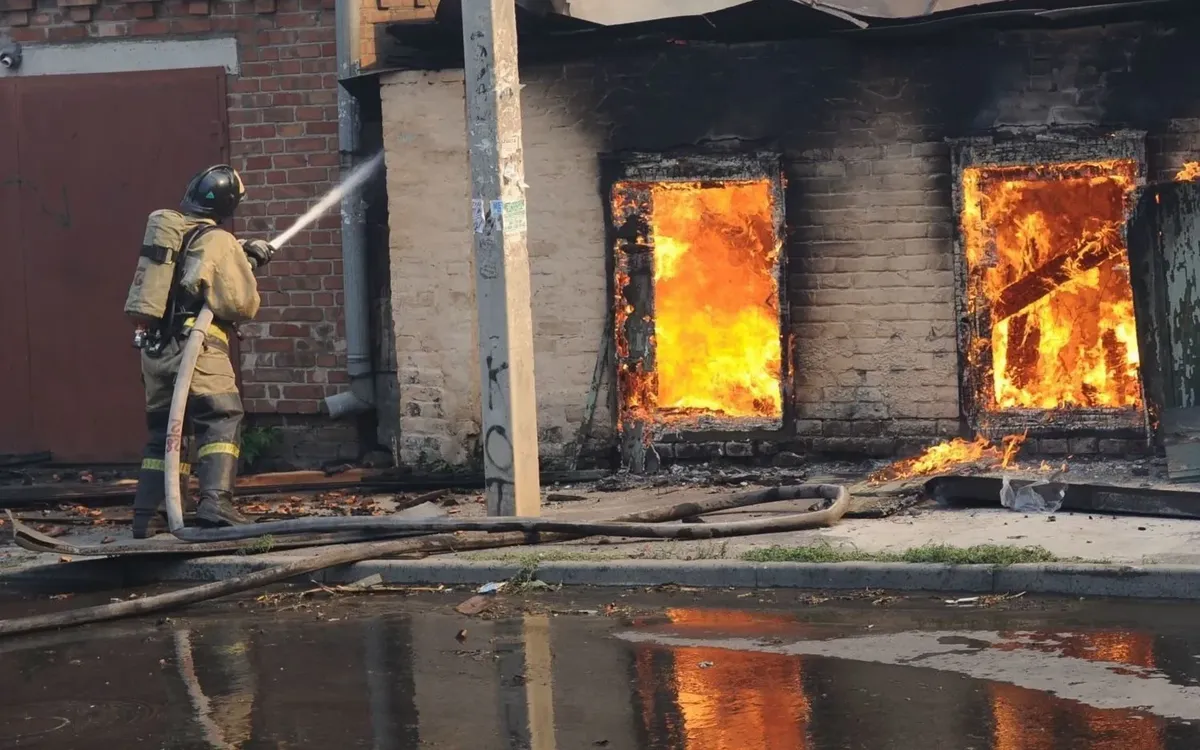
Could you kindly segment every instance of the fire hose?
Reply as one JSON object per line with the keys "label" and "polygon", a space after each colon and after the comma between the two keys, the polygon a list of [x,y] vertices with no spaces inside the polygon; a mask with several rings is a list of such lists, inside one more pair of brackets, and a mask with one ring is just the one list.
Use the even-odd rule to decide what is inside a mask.
{"label": "fire hose", "polygon": [[[533,541],[525,532],[469,535],[448,534],[364,542],[323,549],[312,555],[290,560],[270,568],[181,590],[66,611],[0,621],[0,637],[118,619],[168,610],[266,586],[332,567],[351,564],[364,560],[403,556],[416,556],[525,545]],[[778,487],[731,496],[713,497],[666,507],[653,508],[609,520],[603,523],[624,525],[662,524],[740,508],[800,498],[823,499],[828,503],[825,508],[788,517],[798,520],[803,515],[806,528],[819,528],[836,524],[850,507],[850,493],[845,487],[830,485],[802,485],[791,487]],[[580,538],[578,534],[550,533],[539,536],[536,541],[543,543],[565,542]],[[688,528],[708,524],[687,524],[663,528]],[[783,519],[770,519],[776,524]]]}
{"label": "fire hose", "polygon": [[185,413],[196,363],[203,346],[207,331],[213,320],[213,313],[206,303],[198,315],[184,347],[174,388],[169,415],[164,461],[166,504],[169,530],[177,535],[184,527],[180,490],[181,482],[176,479],[180,473],[180,454]]}

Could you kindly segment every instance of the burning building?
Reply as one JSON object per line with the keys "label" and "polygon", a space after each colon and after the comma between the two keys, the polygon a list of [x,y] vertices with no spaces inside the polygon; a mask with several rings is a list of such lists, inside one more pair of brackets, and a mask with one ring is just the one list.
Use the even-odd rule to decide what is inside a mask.
{"label": "burning building", "polygon": [[[1200,151],[1200,98],[1189,93],[1200,71],[1185,43],[1200,22],[1188,4],[1119,5],[1031,13],[1015,3],[966,3],[914,25],[896,1],[872,0],[835,15],[800,3],[734,2],[702,18],[640,19],[587,18],[588,3],[570,4],[577,17],[521,12],[523,130],[541,446],[547,464],[589,454],[640,469],[682,458],[763,458],[782,450],[888,455],[950,436],[1024,434],[1035,452],[1121,454],[1144,450],[1156,410],[1146,386],[1148,356],[1138,327],[1136,271],[1127,248],[1126,221],[1144,185],[1185,177]],[[396,445],[404,463],[469,463],[478,453],[480,400],[460,39],[435,26],[393,29],[395,69],[378,77],[387,154],[392,292],[397,372]]]}
{"label": "burning building", "polygon": [[993,428],[1013,432],[1053,425],[1135,430],[1145,424],[1130,268],[1123,230],[1136,188],[1144,182],[1144,139],[1141,133],[1111,133],[1097,142],[1077,136],[1022,145],[969,142],[954,144],[955,206],[959,222],[955,255],[957,273],[964,412],[975,429]]}

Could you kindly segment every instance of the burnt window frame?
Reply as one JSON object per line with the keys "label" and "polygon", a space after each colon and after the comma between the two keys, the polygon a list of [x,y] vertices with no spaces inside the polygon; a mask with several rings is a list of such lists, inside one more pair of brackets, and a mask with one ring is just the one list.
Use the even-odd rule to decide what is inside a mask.
{"label": "burnt window frame", "polygon": [[991,393],[992,372],[990,351],[983,366],[973,365],[968,354],[971,341],[982,337],[991,338],[991,320],[984,310],[973,318],[968,310],[969,278],[963,222],[963,172],[968,168],[1117,160],[1130,160],[1136,165],[1135,190],[1121,228],[1126,235],[1131,211],[1139,192],[1147,183],[1146,130],[1075,130],[1070,129],[1018,131],[949,139],[952,181],[954,302],[957,327],[957,348],[961,416],[974,433],[994,437],[1025,432],[1031,437],[1100,437],[1142,439],[1148,434],[1151,409],[1147,399],[1147,377],[1140,366],[1138,376],[1142,399],[1142,409],[1066,408],[1052,410],[1023,408],[989,411],[982,395]]}
{"label": "burnt window frame", "polygon": [[[654,443],[703,444],[755,441],[777,441],[793,435],[795,418],[787,255],[786,182],[782,152],[755,150],[726,152],[700,151],[661,153],[634,151],[600,154],[601,190],[606,232],[606,273],[610,328],[606,343],[610,348],[610,414],[617,431],[621,466],[635,472],[656,472],[661,460]],[[625,388],[621,374],[623,365],[636,366],[644,361],[640,356],[625,357],[620,353],[617,309],[621,301],[616,277],[623,252],[618,252],[618,243],[632,244],[639,229],[624,222],[619,227],[613,214],[613,191],[619,182],[722,182],[735,180],[768,180],[772,186],[774,234],[781,247],[776,269],[779,309],[781,414],[776,420],[747,418],[746,429],[694,429],[638,419],[623,410]],[[645,306],[651,320],[646,331],[634,331],[634,337],[653,336],[653,286],[651,281],[646,296],[636,304]],[[646,343],[646,357],[653,368],[654,346]],[[754,421],[779,422],[777,427],[753,425]],[[653,266],[647,263],[635,272],[650,273]],[[647,241],[645,251],[647,260],[654,255]],[[698,451],[696,457],[708,456]]]}

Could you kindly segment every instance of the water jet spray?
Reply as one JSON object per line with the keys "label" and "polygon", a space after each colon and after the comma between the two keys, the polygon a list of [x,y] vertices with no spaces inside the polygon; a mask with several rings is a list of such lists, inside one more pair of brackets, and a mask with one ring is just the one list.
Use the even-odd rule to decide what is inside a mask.
{"label": "water jet spray", "polygon": [[[197,315],[183,350],[170,408],[164,459],[164,478],[166,489],[166,507],[169,530],[174,534],[184,528],[179,477],[181,443],[186,406],[196,362],[203,346],[207,331],[213,320],[213,314],[206,303]],[[301,231],[313,223],[348,194],[363,184],[383,159],[382,152],[351,171],[349,175],[295,221],[290,227],[268,243],[277,250],[286,245]]]}

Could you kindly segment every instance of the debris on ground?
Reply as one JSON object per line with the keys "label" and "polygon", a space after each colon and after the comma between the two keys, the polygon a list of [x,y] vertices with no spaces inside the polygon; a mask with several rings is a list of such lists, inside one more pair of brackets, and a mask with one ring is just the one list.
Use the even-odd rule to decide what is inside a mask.
{"label": "debris on ground", "polygon": [[1066,489],[1066,484],[1047,481],[1037,481],[1014,488],[1009,478],[1004,476],[1000,493],[1000,501],[1002,506],[1018,513],[1054,513],[1062,507]]}
{"label": "debris on ground", "polygon": [[967,597],[955,599],[945,600],[945,603],[950,606],[971,606],[979,603],[981,597],[977,596],[970,597]]}
{"label": "debris on ground", "polygon": [[484,612],[491,606],[494,601],[494,597],[482,594],[478,594],[466,600],[455,607],[455,610],[460,614],[467,616],[476,616]]}

